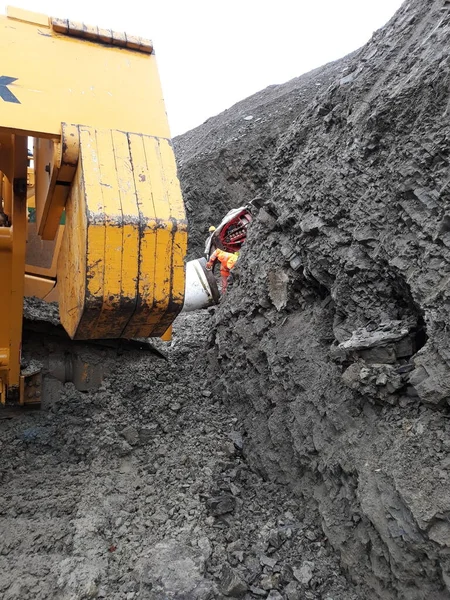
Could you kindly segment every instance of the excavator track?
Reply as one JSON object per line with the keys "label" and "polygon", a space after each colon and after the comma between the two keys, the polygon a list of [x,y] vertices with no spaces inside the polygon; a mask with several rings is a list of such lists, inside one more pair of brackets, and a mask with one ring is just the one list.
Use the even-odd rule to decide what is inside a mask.
{"label": "excavator track", "polygon": [[[149,353],[162,360],[168,360],[161,341],[150,342],[146,339],[127,339],[71,340],[58,320],[55,306],[36,299],[27,299],[25,303],[25,315],[23,326],[21,371],[23,375],[33,373],[39,376],[39,387],[26,387],[24,394],[24,402],[7,403],[0,411],[0,419],[11,419],[21,415],[23,410],[32,411],[44,404],[52,401],[60,393],[62,385],[72,382],[76,389],[83,392],[88,392],[101,386],[103,380],[124,354],[134,353],[138,356],[144,353]],[[32,393],[39,389],[38,393]],[[159,342],[160,348],[156,347]]]}

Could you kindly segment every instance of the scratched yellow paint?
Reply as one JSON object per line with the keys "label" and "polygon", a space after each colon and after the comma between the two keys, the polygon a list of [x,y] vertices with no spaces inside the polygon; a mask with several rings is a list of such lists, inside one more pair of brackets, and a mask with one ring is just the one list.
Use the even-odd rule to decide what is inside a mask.
{"label": "scratched yellow paint", "polygon": [[92,211],[101,212],[101,206],[98,206],[99,176],[95,131],[80,127],[80,144],[82,150],[74,184],[66,208],[66,223],[58,263],[58,278],[60,317],[64,327],[72,338],[89,339],[93,336],[95,323],[101,310],[103,295],[103,273],[105,246],[105,227],[91,216]]}
{"label": "scratched yellow paint", "polygon": [[[126,337],[158,336],[163,334],[181,309],[184,297],[184,258],[186,251],[186,225],[180,187],[171,183],[176,176],[176,165],[172,149],[167,140],[144,136],[129,135],[129,144],[134,172],[141,222],[141,232],[139,254],[139,279],[138,300],[135,312],[124,333]],[[174,214],[179,221],[174,222]]]}
{"label": "scratched yellow paint", "polygon": [[[184,300],[185,273],[184,260],[187,249],[187,223],[180,185],[177,175],[177,169],[174,155],[171,143],[167,140],[160,140],[161,163],[167,197],[169,205],[170,214],[172,221],[177,223],[173,233],[171,255],[172,253],[172,293],[171,304],[175,306],[178,305],[181,310]],[[172,314],[174,309],[172,308],[165,316],[163,322],[164,328],[172,323]]]}
{"label": "scratched yellow paint", "polygon": [[101,193],[100,174],[97,143],[95,130],[85,127],[79,127],[79,134],[81,153],[79,166],[82,170],[86,208],[87,229],[86,234],[86,287],[84,309],[75,337],[79,339],[91,339],[95,334],[95,326],[101,312],[103,300],[104,274],[105,235],[103,202]]}
{"label": "scratched yellow paint", "polygon": [[155,295],[154,282],[156,263],[156,216],[152,198],[150,174],[146,160],[143,136],[131,134],[128,136],[134,174],[134,180],[141,226],[139,256],[139,275],[136,309],[135,313],[129,322],[124,332],[125,337],[146,337],[150,336],[153,328],[152,317]]}
{"label": "scratched yellow paint", "polygon": [[120,300],[122,287],[122,240],[123,234],[122,230],[123,224],[121,200],[120,196],[113,152],[112,132],[107,130],[98,130],[96,135],[99,159],[100,183],[104,214],[105,239],[104,258],[104,281],[102,310],[96,326],[96,337],[119,338],[125,324],[117,315]]}
{"label": "scratched yellow paint", "polygon": [[159,330],[157,326],[168,307],[170,299],[171,279],[172,240],[173,224],[170,220],[170,209],[167,197],[162,170],[159,140],[151,137],[146,137],[144,141],[146,157],[150,173],[152,201],[158,220],[158,226],[156,232],[156,265],[154,283],[155,294],[154,313],[150,321],[155,326],[153,330],[159,336]]}
{"label": "scratched yellow paint", "polygon": [[155,276],[155,287],[159,293],[155,306],[155,319],[158,318],[153,331],[153,335],[163,335],[173,320],[173,316],[181,310],[184,298],[184,257],[186,253],[187,241],[187,227],[180,187],[178,182],[176,165],[172,147],[168,141],[149,137],[146,141],[146,152],[148,164],[151,165],[152,183],[152,195],[155,208],[155,212],[158,216],[158,224],[156,249],[157,255],[157,266]]}
{"label": "scratched yellow paint", "polygon": [[123,324],[122,331],[134,313],[136,307],[139,266],[139,215],[134,178],[133,167],[131,160],[127,135],[119,131],[112,131],[114,161],[122,210],[122,247],[121,256],[122,260],[121,267],[122,275],[120,320]]}
{"label": "scratched yellow paint", "polygon": [[12,227],[2,227],[0,239],[0,393],[0,403],[6,402],[6,387],[20,389],[20,362],[24,282],[23,274],[25,263],[26,231],[27,227],[25,194],[14,190],[13,180],[21,178],[25,178],[27,173],[26,153],[26,138],[18,136],[4,135],[0,134],[0,178],[2,182],[2,194],[4,210],[11,219]]}
{"label": "scratched yellow paint", "polygon": [[84,187],[81,174],[81,169],[77,169],[70,195],[66,204],[66,225],[59,254],[57,272],[59,291],[59,312],[62,325],[70,336],[74,336],[80,321],[84,307],[86,284],[86,242],[87,222],[84,195]]}

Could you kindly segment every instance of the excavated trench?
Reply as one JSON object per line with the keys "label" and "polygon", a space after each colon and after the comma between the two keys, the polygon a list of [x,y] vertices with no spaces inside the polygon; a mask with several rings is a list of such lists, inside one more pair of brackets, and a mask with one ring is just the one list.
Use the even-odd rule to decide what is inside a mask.
{"label": "excavated trench", "polygon": [[[209,224],[219,222],[225,212],[258,196],[263,199],[236,267],[233,285],[218,307],[177,319],[172,343],[157,343],[155,353],[133,348],[77,347],[76,360],[100,364],[105,379],[98,389],[81,391],[51,376],[48,398],[41,409],[0,418],[0,530],[0,599],[202,600],[231,598],[285,600],[445,600],[450,598],[450,488],[449,361],[450,201],[448,189],[450,3],[443,0],[409,0],[362,50],[282,85],[269,87],[174,141],[190,224],[190,259],[201,255]],[[25,347],[51,371],[50,357],[59,353],[62,342],[35,332]],[[27,303],[28,319],[49,319],[40,303]]]}

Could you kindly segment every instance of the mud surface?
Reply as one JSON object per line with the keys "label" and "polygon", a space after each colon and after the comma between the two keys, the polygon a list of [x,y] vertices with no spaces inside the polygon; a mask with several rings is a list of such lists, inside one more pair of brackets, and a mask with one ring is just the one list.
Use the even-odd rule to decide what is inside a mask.
{"label": "mud surface", "polygon": [[125,351],[119,358],[108,350],[92,350],[110,373],[100,389],[86,393],[77,391],[71,383],[60,385],[54,401],[45,403],[40,411],[22,412],[0,419],[2,461],[0,465],[1,498],[0,515],[0,597],[5,600],[76,599],[101,598],[123,600],[207,599],[224,597],[356,600],[358,596],[349,592],[335,555],[317,523],[317,514],[307,511],[302,503],[293,498],[286,487],[263,479],[246,461],[240,423],[224,405],[214,386],[206,382],[205,346],[211,329],[209,313],[179,317],[172,344],[164,344],[167,361],[147,353]]}

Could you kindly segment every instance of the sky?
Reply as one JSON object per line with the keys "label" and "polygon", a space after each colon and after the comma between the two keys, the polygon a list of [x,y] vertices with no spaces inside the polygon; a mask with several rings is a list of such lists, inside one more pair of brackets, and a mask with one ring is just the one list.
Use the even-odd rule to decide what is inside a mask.
{"label": "sky", "polygon": [[[273,84],[280,84],[355,50],[368,41],[374,32],[385,24],[402,4],[403,0],[271,0],[131,0],[112,2],[101,0],[12,0],[11,5],[56,17],[66,18],[146,37],[153,41],[172,136],[179,135],[197,126],[241,100]],[[6,14],[6,4],[0,4],[0,12]]]}

